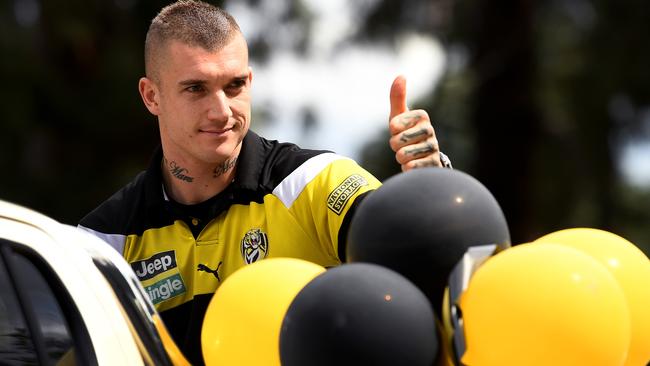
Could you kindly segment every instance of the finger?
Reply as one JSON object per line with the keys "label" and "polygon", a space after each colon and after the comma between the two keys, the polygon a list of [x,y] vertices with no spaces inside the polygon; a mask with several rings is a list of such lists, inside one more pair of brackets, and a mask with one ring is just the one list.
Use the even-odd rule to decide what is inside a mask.
{"label": "finger", "polygon": [[[408,162],[416,159],[420,159],[426,157],[430,155],[437,155],[439,151],[438,145],[438,141],[434,138],[430,138],[425,141],[421,143],[410,145],[405,146],[400,149],[396,152],[396,159],[398,163],[402,165]],[[440,157],[437,157],[438,162]]]}
{"label": "finger", "polygon": [[439,153],[433,155],[425,157],[426,158],[416,159],[412,160],[400,166],[402,170],[404,172],[414,169],[429,167],[442,167],[440,159]]}
{"label": "finger", "polygon": [[392,120],[396,116],[409,110],[406,103],[406,79],[401,75],[396,77],[392,84],[390,91],[390,113],[389,120]]}
{"label": "finger", "polygon": [[393,136],[406,130],[412,127],[421,122],[425,122],[430,124],[430,120],[428,115],[426,111],[422,110],[413,110],[398,115],[391,119],[389,123],[389,129],[391,136]]}
{"label": "finger", "polygon": [[393,151],[397,152],[401,148],[405,146],[415,144],[423,141],[431,137],[435,137],[435,132],[431,124],[426,121],[424,123],[420,123],[413,127],[392,136],[389,141],[389,144]]}

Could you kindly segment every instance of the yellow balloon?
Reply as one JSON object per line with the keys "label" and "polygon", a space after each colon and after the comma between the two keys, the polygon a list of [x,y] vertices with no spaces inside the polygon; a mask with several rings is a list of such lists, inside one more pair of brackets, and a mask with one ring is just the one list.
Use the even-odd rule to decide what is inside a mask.
{"label": "yellow balloon", "polygon": [[627,354],[630,337],[630,322],[627,306],[621,288],[606,268],[591,257],[575,249],[553,244],[538,245],[532,244],[523,244],[508,249],[487,260],[474,274],[460,300],[466,344],[466,351],[461,360],[465,365],[472,366],[522,365],[533,366],[622,366]]}
{"label": "yellow balloon", "polygon": [[583,228],[573,228],[555,232],[542,237],[534,242],[539,243],[551,243],[569,246],[580,250],[590,255],[606,266],[614,276],[623,290],[629,307],[631,326],[631,340],[629,354],[624,366],[646,366],[650,361],[650,261],[646,255],[632,243],[613,233],[597,229]]}
{"label": "yellow balloon", "polygon": [[203,323],[201,339],[205,365],[280,365],[279,348],[279,333],[284,316],[290,304],[299,291],[316,276],[325,271],[323,267],[303,260],[290,258],[270,258],[251,264],[240,269],[227,278],[217,290],[208,307]]}

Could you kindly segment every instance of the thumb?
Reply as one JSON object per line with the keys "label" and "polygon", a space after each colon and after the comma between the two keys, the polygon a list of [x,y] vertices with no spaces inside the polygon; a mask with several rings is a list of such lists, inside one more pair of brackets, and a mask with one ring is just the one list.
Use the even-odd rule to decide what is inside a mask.
{"label": "thumb", "polygon": [[389,120],[402,113],[409,111],[406,102],[406,80],[404,76],[400,75],[395,78],[392,84],[390,92],[390,103],[391,107]]}

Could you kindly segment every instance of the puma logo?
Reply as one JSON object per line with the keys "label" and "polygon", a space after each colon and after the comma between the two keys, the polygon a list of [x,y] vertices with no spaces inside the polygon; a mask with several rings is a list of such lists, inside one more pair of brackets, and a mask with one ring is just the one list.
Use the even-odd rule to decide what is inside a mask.
{"label": "puma logo", "polygon": [[219,263],[216,269],[214,269],[214,270],[203,264],[198,264],[197,271],[202,271],[213,274],[220,283],[220,278],[218,272],[219,269],[223,262],[219,262]]}

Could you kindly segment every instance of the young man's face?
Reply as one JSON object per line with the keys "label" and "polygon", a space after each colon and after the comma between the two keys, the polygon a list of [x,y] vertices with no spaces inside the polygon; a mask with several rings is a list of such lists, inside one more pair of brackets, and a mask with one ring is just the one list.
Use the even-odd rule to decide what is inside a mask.
{"label": "young man's face", "polygon": [[177,41],[169,42],[164,53],[164,59],[160,61],[157,86],[159,94],[157,115],[159,120],[161,137],[165,154],[188,162],[199,163],[220,164],[239,155],[242,140],[250,127],[251,109],[250,89],[252,78],[252,72],[248,65],[248,56],[247,45],[242,35],[237,34],[220,50],[211,52],[199,47],[192,47]]}

